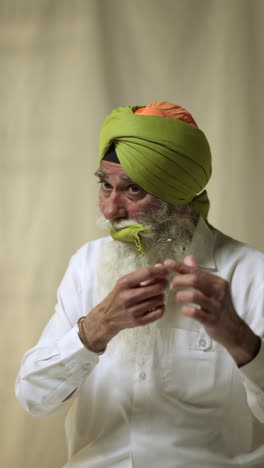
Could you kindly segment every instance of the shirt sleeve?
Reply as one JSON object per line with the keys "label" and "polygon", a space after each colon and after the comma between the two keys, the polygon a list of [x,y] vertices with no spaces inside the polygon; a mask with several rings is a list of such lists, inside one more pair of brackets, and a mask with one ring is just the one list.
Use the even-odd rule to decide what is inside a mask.
{"label": "shirt sleeve", "polygon": [[261,345],[258,353],[252,361],[238,369],[238,370],[246,391],[247,401],[250,409],[254,415],[260,422],[264,423],[264,341],[263,343],[264,335],[264,285],[262,284],[252,292],[254,298],[250,307],[248,305],[248,313],[246,319],[247,322],[252,329],[261,339]]}
{"label": "shirt sleeve", "polygon": [[246,391],[248,404],[252,412],[260,422],[264,423],[264,344],[262,339],[261,342],[261,346],[259,351],[256,357],[252,361],[238,369]]}
{"label": "shirt sleeve", "polygon": [[80,269],[78,263],[78,256],[73,256],[58,291],[58,301],[54,313],[35,347],[29,350],[24,356],[16,383],[16,395],[23,408],[34,417],[49,415],[64,405],[67,397],[77,391],[99,360],[98,355],[85,348],[78,337],[76,324],[80,315],[86,315],[82,309],[82,296],[80,276]]}

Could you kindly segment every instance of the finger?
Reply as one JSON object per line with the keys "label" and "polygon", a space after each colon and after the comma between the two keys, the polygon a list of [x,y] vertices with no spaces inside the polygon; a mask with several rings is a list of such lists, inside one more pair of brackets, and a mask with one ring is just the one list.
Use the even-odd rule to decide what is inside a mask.
{"label": "finger", "polygon": [[[146,280],[147,281],[142,281],[140,284],[140,286],[143,286],[151,284],[155,282],[156,281],[158,280],[155,277],[154,279]],[[158,263],[159,264],[155,264],[154,267],[159,267],[161,266],[162,268],[162,264]]]}
{"label": "finger", "polygon": [[184,258],[184,264],[189,266],[198,268],[198,264],[196,262],[193,256],[189,255]]}
{"label": "finger", "polygon": [[128,291],[124,291],[125,299],[126,306],[136,305],[137,304],[150,298],[152,298],[163,293],[169,286],[169,281],[166,279],[160,279],[148,285],[137,288],[131,289]]}
{"label": "finger", "polygon": [[201,282],[197,274],[192,273],[188,273],[190,274],[180,275],[176,275],[172,280],[170,286],[170,290],[174,290],[182,288],[195,288],[199,290],[200,281]]}
{"label": "finger", "polygon": [[179,303],[195,304],[201,308],[206,312],[212,310],[214,306],[212,300],[205,295],[199,291],[191,289],[186,289],[180,291],[176,293],[176,301]]}
{"label": "finger", "polygon": [[[143,287],[141,286],[146,286],[157,283],[158,282],[161,280],[164,280],[161,278],[153,278],[155,279],[145,280],[147,281],[142,281],[139,285],[139,286]],[[169,280],[165,279],[167,282],[169,285]]]}
{"label": "finger", "polygon": [[170,259],[166,259],[164,262],[164,266],[168,268],[170,272],[175,272],[183,274],[188,274],[194,272],[198,270],[198,266],[191,266],[181,262],[179,262],[175,260]]}
{"label": "finger", "polygon": [[118,284],[123,288],[130,288],[137,287],[140,283],[151,279],[158,278],[164,278],[168,276],[170,272],[166,266],[162,265],[158,265],[154,266],[147,266],[140,269],[134,272],[128,274],[118,280]]}
{"label": "finger", "polygon": [[202,309],[198,308],[194,306],[188,305],[184,305],[186,306],[181,307],[180,312],[185,316],[196,320],[203,324],[204,324],[207,322],[208,318],[208,314]]}
{"label": "finger", "polygon": [[164,294],[160,294],[160,295],[154,297],[150,299],[144,301],[129,308],[129,313],[133,315],[135,317],[139,317],[144,315],[159,307],[164,306],[165,299]]}
{"label": "finger", "polygon": [[171,290],[175,290],[181,288],[192,288],[198,290],[208,296],[213,296],[216,292],[219,287],[219,283],[221,279],[214,275],[205,271],[200,270],[193,273],[175,276],[172,281],[170,287]]}
{"label": "finger", "polygon": [[158,280],[155,279],[151,279],[149,280],[143,281],[138,284],[141,286],[146,286],[152,284]]}
{"label": "finger", "polygon": [[165,306],[160,306],[153,311],[149,311],[149,312],[142,316],[137,318],[137,326],[143,326],[151,323],[160,319],[164,314],[165,310]]}

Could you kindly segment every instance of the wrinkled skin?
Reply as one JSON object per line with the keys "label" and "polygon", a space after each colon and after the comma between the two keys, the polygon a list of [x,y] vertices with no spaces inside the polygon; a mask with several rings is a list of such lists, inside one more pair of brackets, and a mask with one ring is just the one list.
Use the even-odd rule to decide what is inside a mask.
{"label": "wrinkled skin", "polygon": [[223,279],[199,268],[192,256],[188,256],[183,263],[177,262],[173,260],[165,260],[164,264],[173,272],[178,273],[171,282],[170,288],[175,291],[175,298],[177,302],[181,304],[181,313],[186,316],[198,321],[203,325],[209,337],[216,341],[225,347],[239,366],[246,364],[257,354],[260,346],[260,338],[256,336],[247,324],[238,315],[233,305],[230,290],[229,283]]}
{"label": "wrinkled skin", "polygon": [[[168,278],[172,272],[177,273],[170,285],[171,289],[175,291],[175,298],[181,305],[180,313],[200,322],[204,327],[208,335],[227,349],[238,366],[242,366],[252,360],[260,348],[260,339],[238,315],[233,306],[229,285],[227,281],[199,268],[194,258],[189,256],[185,258],[184,263],[169,260],[165,260],[164,264],[145,267],[126,275],[119,279],[110,294],[87,315],[83,322],[86,343],[92,351],[98,352],[104,349],[109,341],[118,333],[125,328],[143,326],[160,319],[165,312],[164,293],[169,286]],[[129,179],[119,164],[102,160],[98,174],[101,183],[99,203],[103,215],[114,223],[124,219],[135,219],[144,212],[159,206],[160,201]]]}

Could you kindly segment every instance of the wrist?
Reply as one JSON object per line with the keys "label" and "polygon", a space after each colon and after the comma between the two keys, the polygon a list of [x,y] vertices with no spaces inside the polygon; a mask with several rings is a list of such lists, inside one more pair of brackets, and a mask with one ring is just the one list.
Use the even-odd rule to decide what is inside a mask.
{"label": "wrist", "polygon": [[104,309],[100,304],[91,311],[88,315],[83,318],[80,323],[81,327],[81,336],[87,348],[92,351],[101,354],[103,350],[105,350],[108,343],[113,337],[117,333],[108,325],[104,319]]}
{"label": "wrist", "polygon": [[87,349],[100,355],[104,353],[106,349],[107,345],[107,342],[103,339],[99,337],[94,336],[91,340],[85,328],[85,323],[87,316],[83,316],[81,317],[80,317],[77,323],[77,331],[79,338],[82,343]]}
{"label": "wrist", "polygon": [[241,320],[240,326],[236,330],[232,344],[226,347],[226,348],[236,363],[239,368],[247,364],[255,358],[259,351],[261,344],[261,340],[259,336],[257,336],[245,322]]}

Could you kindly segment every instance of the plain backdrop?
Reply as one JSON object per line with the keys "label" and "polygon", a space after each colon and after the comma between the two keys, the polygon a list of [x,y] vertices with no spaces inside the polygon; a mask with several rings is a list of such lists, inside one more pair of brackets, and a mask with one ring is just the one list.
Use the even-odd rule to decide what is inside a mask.
{"label": "plain backdrop", "polygon": [[98,133],[104,117],[115,107],[136,104],[142,105],[157,100],[169,100],[187,108],[207,135],[213,155],[213,176],[208,187],[211,204],[209,221],[223,232],[264,250],[263,195],[263,162],[264,0],[5,0],[0,0],[0,125],[1,267],[1,334],[0,345],[1,371],[0,388],[1,392],[0,465],[9,468],[60,468],[66,459],[63,424],[64,411],[43,419],[33,419],[24,413],[15,399],[14,390],[15,377],[24,352],[35,344],[44,326],[53,312],[56,301],[56,291],[71,256],[82,244],[100,235],[95,226],[98,187],[93,174],[98,165]]}

